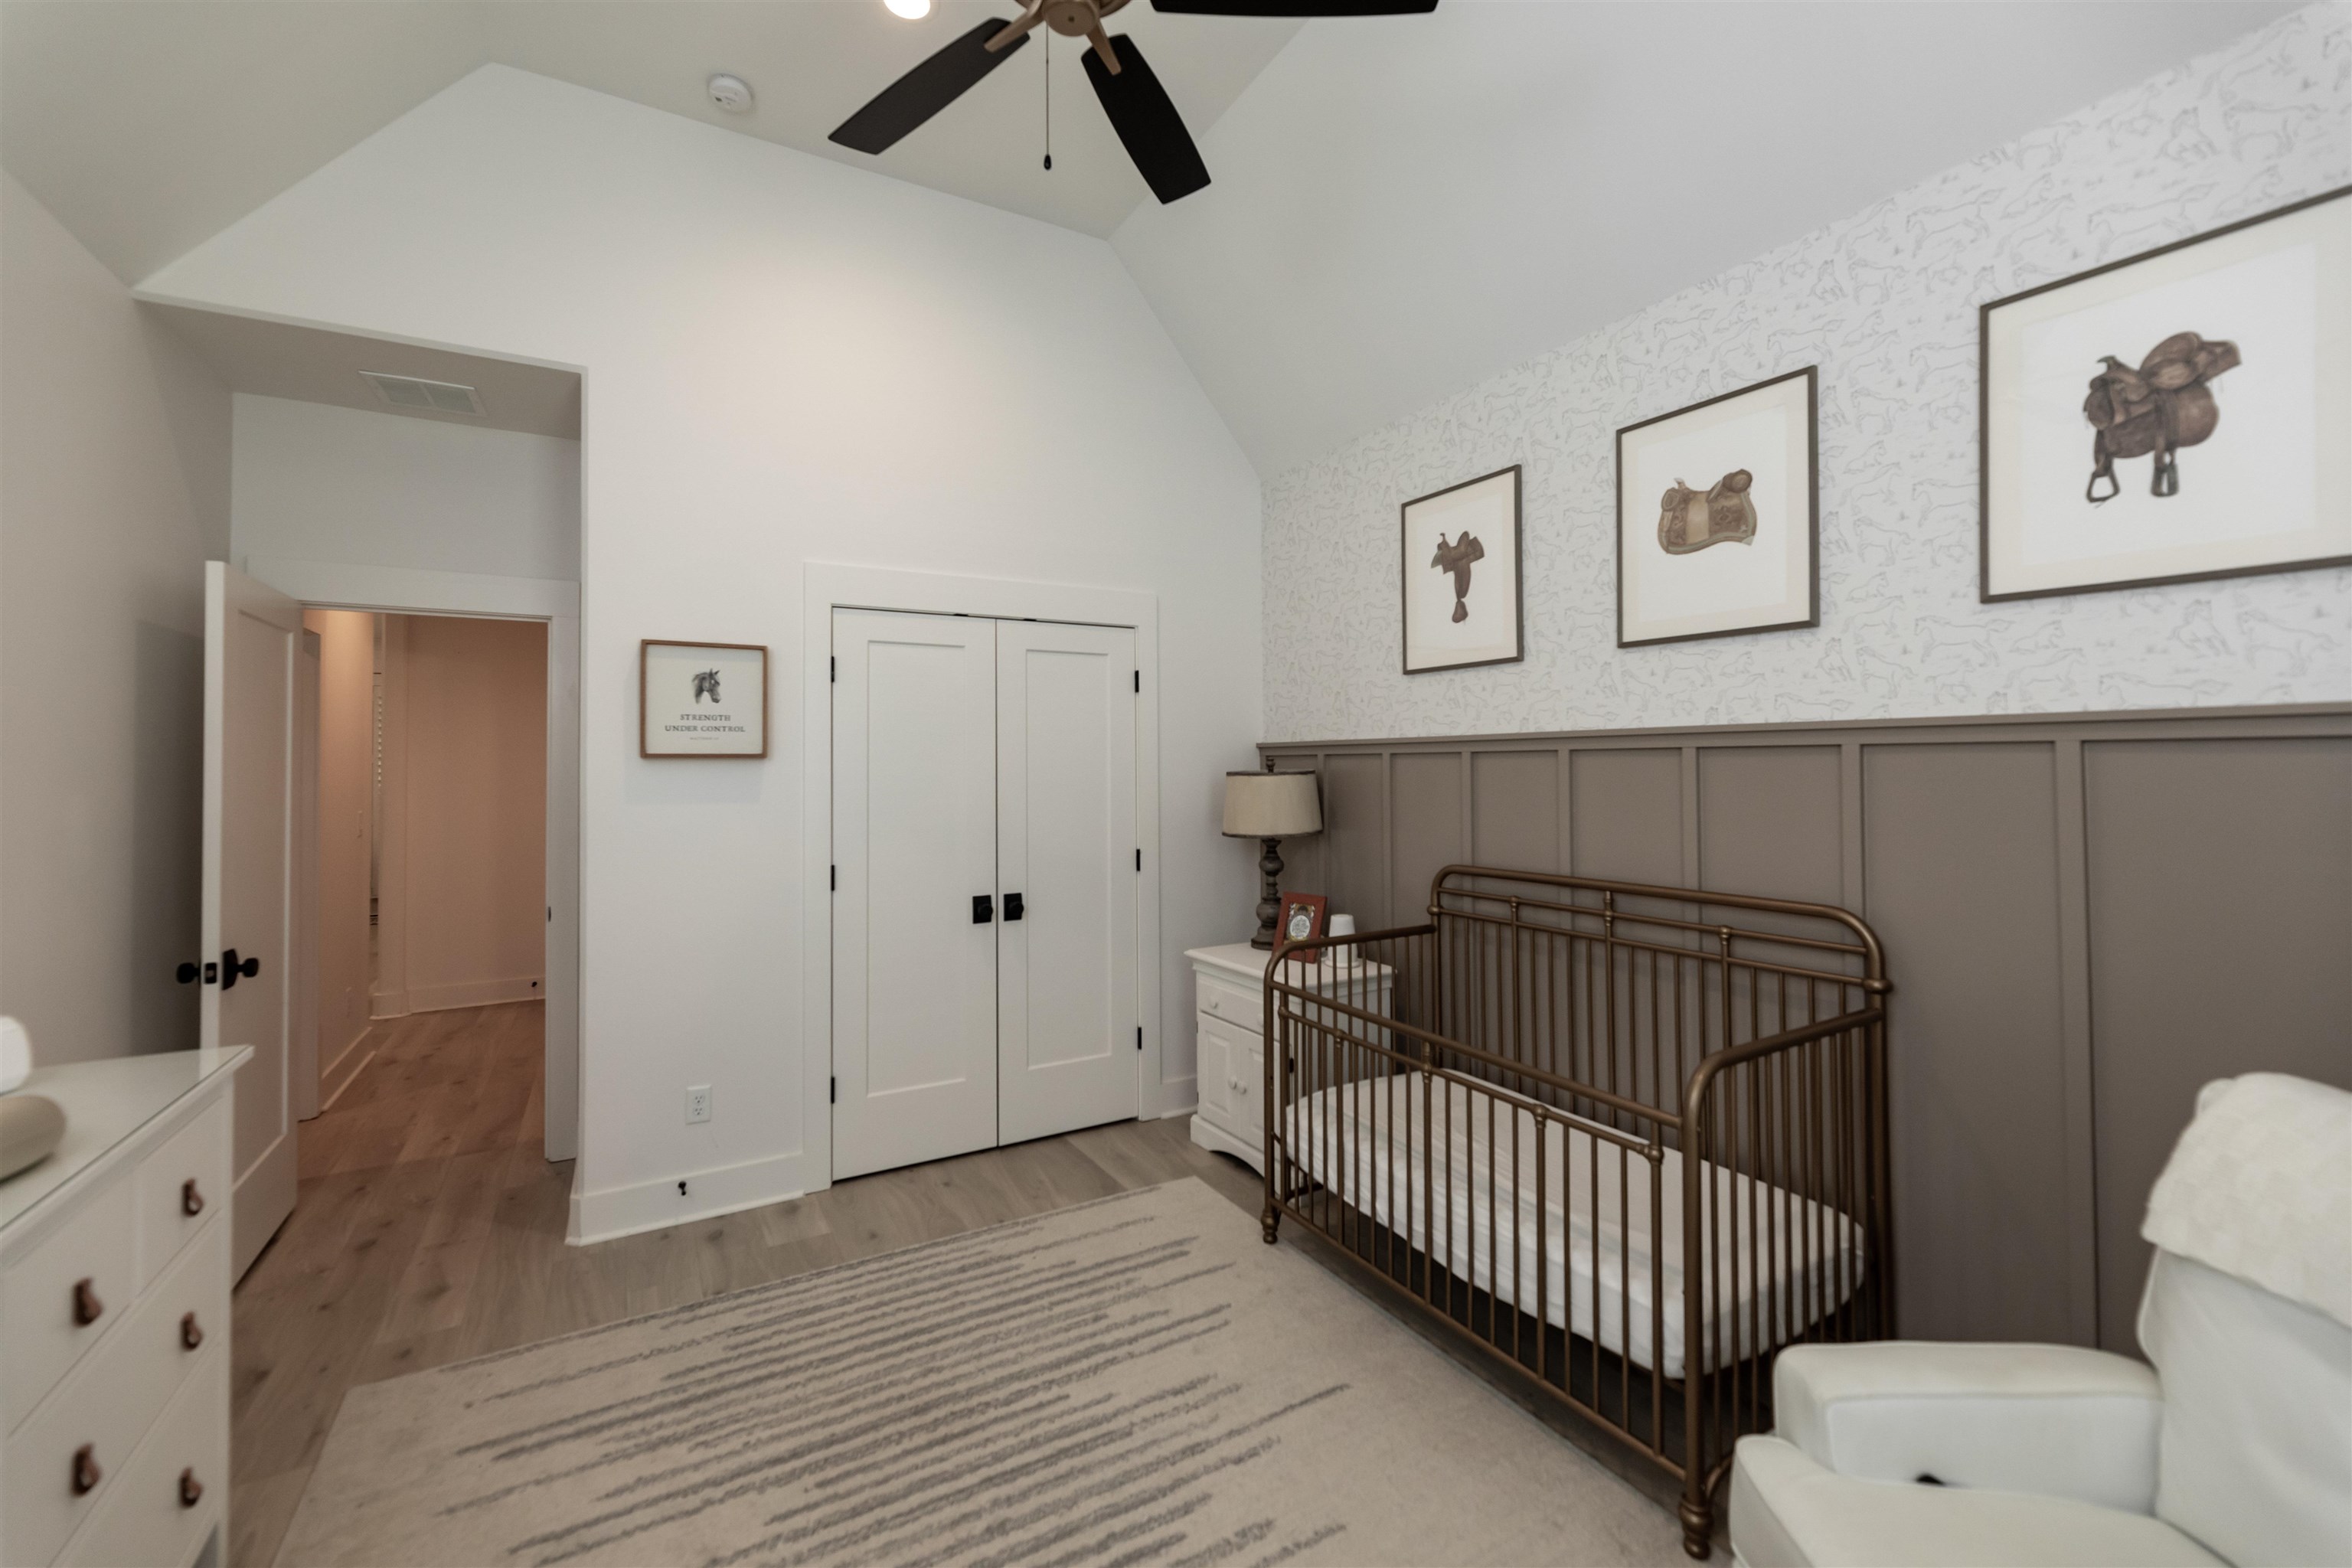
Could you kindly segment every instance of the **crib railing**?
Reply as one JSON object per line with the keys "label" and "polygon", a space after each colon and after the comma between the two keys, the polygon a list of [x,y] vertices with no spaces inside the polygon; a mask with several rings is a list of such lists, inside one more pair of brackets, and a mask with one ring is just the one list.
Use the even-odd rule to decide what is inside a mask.
{"label": "crib railing", "polygon": [[1885,1062],[1885,980],[1876,939],[1854,916],[1823,905],[1454,866],[1434,879],[1427,924],[1276,948],[1266,984],[1265,1236],[1271,1243],[1286,1213],[1436,1318],[1682,1481],[1685,1548],[1706,1556],[1717,1488],[1738,1435],[1769,1427],[1772,1357],[1786,1343],[1881,1338],[1893,1333]]}

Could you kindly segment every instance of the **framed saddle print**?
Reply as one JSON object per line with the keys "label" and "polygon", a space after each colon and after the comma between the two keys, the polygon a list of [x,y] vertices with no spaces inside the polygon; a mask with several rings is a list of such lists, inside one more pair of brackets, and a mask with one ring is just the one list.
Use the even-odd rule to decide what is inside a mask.
{"label": "framed saddle print", "polygon": [[1808,367],[1618,429],[1616,438],[1618,646],[1622,647],[1818,626],[1818,551],[1816,367]]}
{"label": "framed saddle print", "polygon": [[1401,509],[1402,668],[1406,675],[1514,662],[1524,658],[1520,532],[1520,468],[1517,465],[1403,503]]}
{"label": "framed saddle print", "polygon": [[640,757],[764,758],[767,754],[767,647],[763,646],[645,639],[640,649]]}
{"label": "framed saddle print", "polygon": [[1986,602],[2323,567],[2352,561],[2352,186],[2345,188],[1985,304],[1980,309],[1980,598]]}

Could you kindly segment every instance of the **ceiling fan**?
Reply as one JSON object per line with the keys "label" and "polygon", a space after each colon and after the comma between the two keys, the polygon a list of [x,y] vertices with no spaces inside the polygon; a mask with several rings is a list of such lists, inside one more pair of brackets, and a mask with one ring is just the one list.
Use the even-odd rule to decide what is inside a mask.
{"label": "ceiling fan", "polygon": [[[1026,43],[1028,34],[1042,24],[1055,33],[1089,40],[1084,66],[1101,107],[1138,169],[1160,202],[1171,203],[1209,184],[1210,176],[1178,111],[1130,37],[1107,35],[1102,23],[1129,0],[1025,0],[1022,16],[1008,22],[992,18],[972,27],[900,77],[830,133],[831,142],[877,155],[939,113]],[[1150,0],[1159,12],[1261,17],[1327,17],[1433,11],[1438,0]]]}

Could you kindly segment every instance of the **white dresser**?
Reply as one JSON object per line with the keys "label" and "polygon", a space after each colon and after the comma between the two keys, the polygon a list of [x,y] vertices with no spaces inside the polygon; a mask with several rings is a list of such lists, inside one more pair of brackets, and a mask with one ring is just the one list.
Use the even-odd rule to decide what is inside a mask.
{"label": "white dresser", "polygon": [[[1265,1073],[1265,977],[1270,952],[1244,942],[1188,951],[1196,984],[1198,1108],[1192,1121],[1191,1140],[1200,1146],[1233,1155],[1263,1173]],[[1351,965],[1291,963],[1287,984],[1339,997],[1350,1005],[1383,1015],[1389,1013],[1393,973],[1388,966],[1361,960]]]}
{"label": "white dresser", "polygon": [[18,1090],[57,1101],[68,1117],[63,1142],[47,1159],[0,1184],[0,1546],[6,1568],[57,1563],[121,1568],[175,1568],[224,1552],[228,1488],[232,1080],[249,1050],[174,1052],[37,1069]]}

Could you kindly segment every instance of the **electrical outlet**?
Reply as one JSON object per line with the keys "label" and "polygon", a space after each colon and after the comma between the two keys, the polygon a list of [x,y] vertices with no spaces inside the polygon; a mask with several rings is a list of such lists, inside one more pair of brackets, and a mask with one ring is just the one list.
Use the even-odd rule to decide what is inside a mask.
{"label": "electrical outlet", "polygon": [[686,1120],[689,1124],[707,1122],[711,1119],[711,1088],[708,1085],[688,1086],[686,1095]]}

